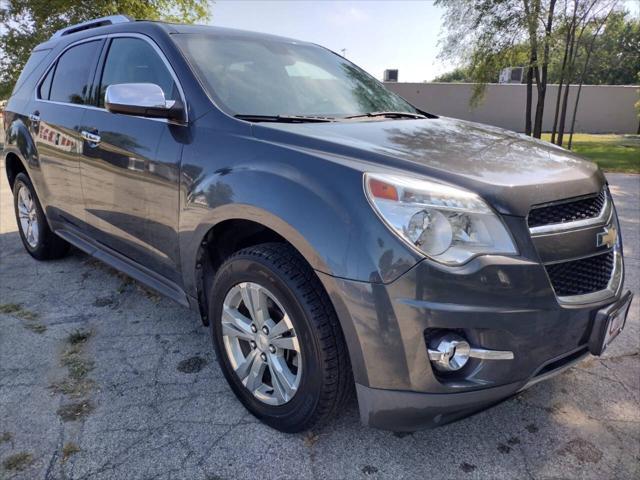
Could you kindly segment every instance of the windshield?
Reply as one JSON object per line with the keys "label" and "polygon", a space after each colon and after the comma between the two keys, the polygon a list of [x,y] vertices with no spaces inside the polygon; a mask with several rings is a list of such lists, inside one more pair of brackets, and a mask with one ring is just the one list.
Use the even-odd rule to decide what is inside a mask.
{"label": "windshield", "polygon": [[383,85],[364,71],[343,58],[319,46],[282,40],[257,39],[215,34],[178,34],[174,38],[210,95],[224,108],[236,115],[345,117],[375,112],[398,112],[419,113],[411,105],[395,94],[385,89]]}

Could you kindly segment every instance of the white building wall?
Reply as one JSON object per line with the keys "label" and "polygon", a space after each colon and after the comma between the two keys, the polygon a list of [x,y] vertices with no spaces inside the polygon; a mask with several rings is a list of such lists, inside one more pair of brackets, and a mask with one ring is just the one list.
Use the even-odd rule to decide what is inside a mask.
{"label": "white building wall", "polygon": [[[432,113],[484,123],[522,132],[525,124],[524,113],[526,94],[526,84],[488,84],[484,99],[478,107],[472,109],[468,104],[472,93],[473,84],[453,83],[384,83],[388,88],[405,98],[419,108]],[[636,86],[588,86],[583,86],[576,121],[576,132],[593,133],[637,133],[639,120],[634,104],[638,101],[640,88]],[[558,85],[548,85],[543,123],[543,131],[551,131],[553,121]],[[571,86],[565,131],[569,130],[577,86]],[[533,109],[535,110],[536,90],[534,85]]]}

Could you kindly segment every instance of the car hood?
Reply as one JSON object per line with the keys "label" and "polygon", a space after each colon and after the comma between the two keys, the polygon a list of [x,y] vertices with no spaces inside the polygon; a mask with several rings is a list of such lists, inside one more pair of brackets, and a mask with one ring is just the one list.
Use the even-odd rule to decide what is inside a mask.
{"label": "car hood", "polygon": [[598,192],[606,180],[595,164],[585,161],[568,151],[548,143],[502,129],[470,122],[441,117],[432,119],[382,120],[297,124],[263,123],[254,125],[254,135],[259,138],[297,148],[311,150],[345,159],[361,170],[401,169],[410,174],[423,175],[472,190],[481,195],[501,213],[521,216],[525,216],[532,205]]}

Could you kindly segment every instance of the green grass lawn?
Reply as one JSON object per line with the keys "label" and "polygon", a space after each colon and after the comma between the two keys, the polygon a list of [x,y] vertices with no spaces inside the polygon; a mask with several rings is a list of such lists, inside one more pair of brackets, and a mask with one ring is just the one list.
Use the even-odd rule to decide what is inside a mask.
{"label": "green grass lawn", "polygon": [[[640,173],[640,135],[589,134],[575,134],[573,138],[573,143],[572,150],[578,154],[597,163],[603,170],[613,172],[636,173]],[[543,134],[542,139],[550,142],[550,134]],[[569,136],[565,136],[565,148]]]}

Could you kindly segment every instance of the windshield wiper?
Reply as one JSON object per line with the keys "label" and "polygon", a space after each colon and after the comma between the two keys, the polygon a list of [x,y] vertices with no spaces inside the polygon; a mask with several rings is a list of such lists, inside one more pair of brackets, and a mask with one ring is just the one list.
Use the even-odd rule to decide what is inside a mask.
{"label": "windshield wiper", "polygon": [[271,122],[294,123],[310,123],[331,122],[336,120],[332,117],[310,116],[282,115],[266,115],[244,114],[238,114],[234,117],[251,122]]}
{"label": "windshield wiper", "polygon": [[363,114],[354,115],[343,117],[341,118],[345,119],[364,118],[371,117],[376,117],[399,118],[409,118],[420,119],[429,118],[421,114],[408,112],[398,111],[380,111],[378,112],[371,112]]}

